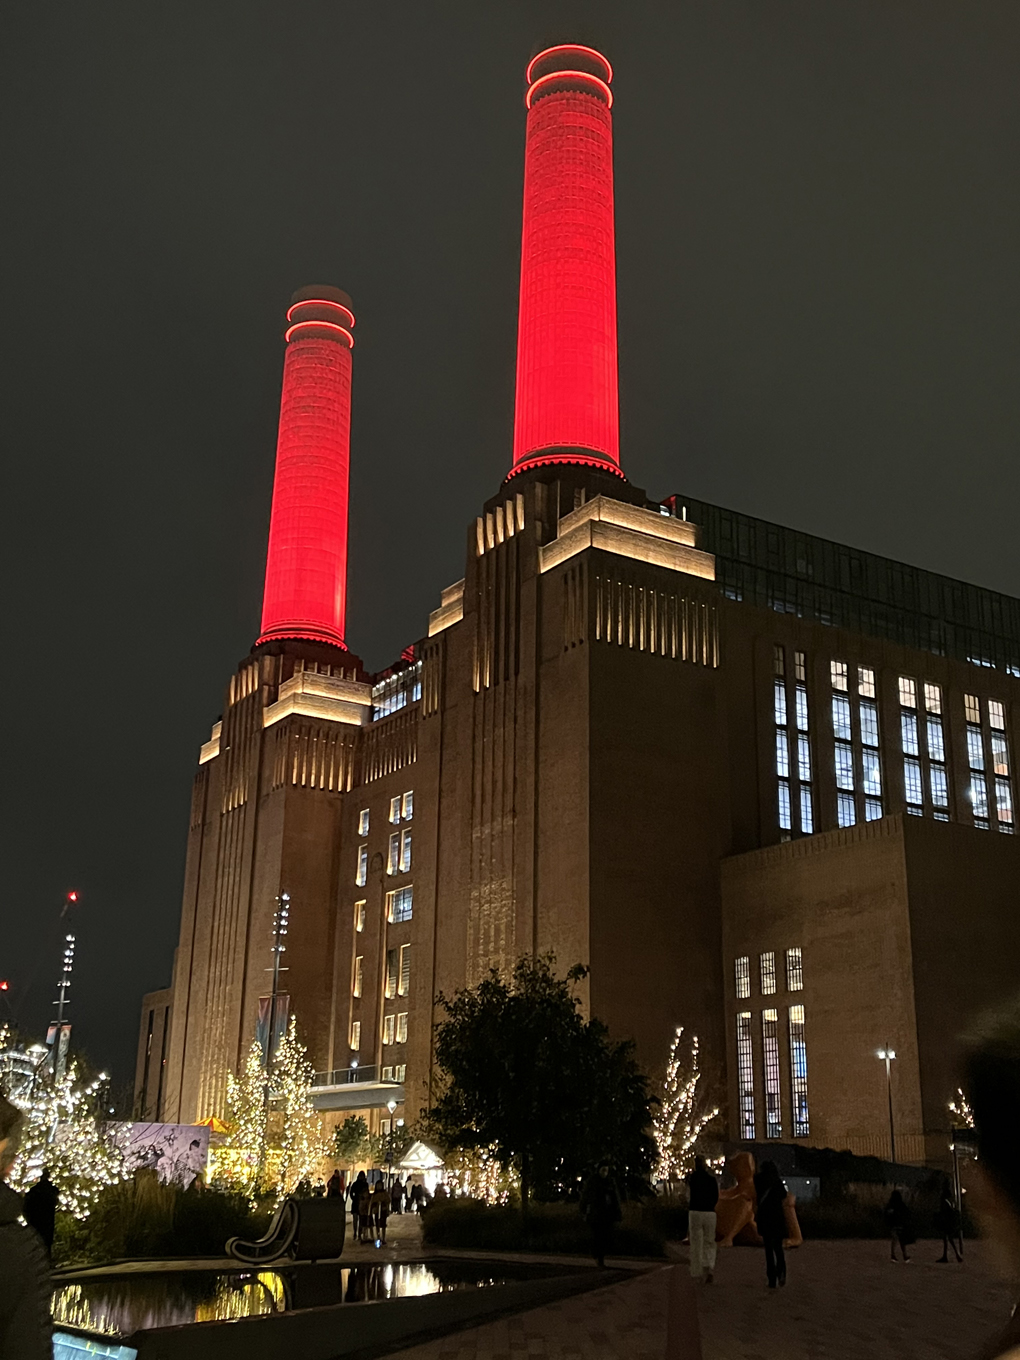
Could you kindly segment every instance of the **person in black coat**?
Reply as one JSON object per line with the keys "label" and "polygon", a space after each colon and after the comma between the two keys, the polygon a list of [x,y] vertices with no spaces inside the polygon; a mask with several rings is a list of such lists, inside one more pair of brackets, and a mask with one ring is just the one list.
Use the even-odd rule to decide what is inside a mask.
{"label": "person in black coat", "polygon": [[951,1244],[956,1261],[961,1262],[963,1257],[957,1242],[960,1236],[961,1217],[956,1205],[955,1198],[948,1177],[944,1177],[940,1194],[940,1202],[935,1218],[935,1225],[943,1237],[943,1253],[936,1263],[949,1263],[948,1251]]}
{"label": "person in black coat", "polygon": [[885,1207],[884,1216],[890,1235],[891,1259],[896,1262],[896,1246],[899,1245],[904,1262],[909,1262],[910,1258],[906,1248],[916,1240],[912,1232],[910,1211],[899,1189],[894,1189]]}
{"label": "person in black coat", "polygon": [[361,1208],[362,1198],[369,1193],[368,1180],[363,1170],[352,1183],[348,1191],[353,1221],[353,1228],[354,1240],[361,1240],[361,1230],[368,1225],[362,1222]]}
{"label": "person in black coat", "polygon": [[582,1194],[579,1208],[590,1225],[592,1236],[592,1252],[599,1268],[604,1267],[606,1255],[611,1244],[613,1225],[622,1218],[618,1190],[611,1177],[609,1163],[603,1163],[589,1180]]}
{"label": "person in black coat", "polygon": [[764,1242],[768,1288],[785,1287],[786,1279],[786,1265],[784,1249],[786,1226],[784,1203],[788,1194],[788,1189],[773,1161],[765,1160],[754,1178],[756,1201],[755,1219],[758,1232]]}
{"label": "person in black coat", "polygon": [[46,1251],[36,1230],[21,1225],[22,1200],[6,1183],[18,1151],[23,1115],[15,1106],[0,1096],[0,1360],[52,1360],[50,1312],[50,1277]]}
{"label": "person in black coat", "polygon": [[41,1178],[28,1191],[24,1198],[23,1216],[30,1227],[34,1228],[43,1241],[48,1254],[51,1254],[55,1231],[55,1217],[59,1193],[57,1188],[49,1177],[48,1168],[44,1168]]}

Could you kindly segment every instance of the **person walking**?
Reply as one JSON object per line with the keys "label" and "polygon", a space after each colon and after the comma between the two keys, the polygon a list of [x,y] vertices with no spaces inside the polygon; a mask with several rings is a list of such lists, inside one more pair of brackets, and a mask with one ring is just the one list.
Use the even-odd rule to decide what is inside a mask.
{"label": "person walking", "polygon": [[376,1183],[371,1196],[371,1212],[372,1232],[375,1239],[385,1245],[386,1237],[387,1220],[390,1208],[390,1194],[381,1178]]}
{"label": "person walking", "polygon": [[326,1184],[326,1198],[339,1197],[344,1197],[345,1191],[343,1176],[337,1167],[332,1174]]}
{"label": "person walking", "polygon": [[423,1187],[419,1182],[415,1182],[410,1191],[411,1212],[421,1215],[424,1195]]}
{"label": "person walking", "polygon": [[690,1275],[695,1279],[703,1278],[708,1285],[713,1282],[717,1251],[716,1244],[717,1204],[719,1192],[717,1179],[712,1173],[705,1159],[700,1156],[695,1159],[694,1170],[685,1178],[689,1191],[688,1233],[690,1246]]}
{"label": "person walking", "polygon": [[611,1177],[609,1163],[602,1163],[588,1182],[582,1194],[579,1208],[589,1223],[592,1239],[592,1253],[600,1269],[605,1266],[605,1257],[611,1244],[613,1227],[622,1217],[617,1187]]}
{"label": "person walking", "polygon": [[47,1254],[51,1256],[55,1230],[55,1217],[59,1194],[58,1190],[50,1178],[48,1168],[44,1168],[41,1177],[28,1191],[24,1198],[23,1207],[23,1216],[30,1227],[38,1233],[46,1248]]}
{"label": "person walking", "polygon": [[21,1226],[22,1200],[6,1183],[19,1149],[24,1116],[13,1104],[0,1095],[0,1360],[52,1360],[50,1312],[50,1273],[44,1245],[35,1228]]}
{"label": "person walking", "polygon": [[784,1287],[786,1283],[786,1263],[784,1249],[786,1230],[784,1203],[788,1194],[787,1186],[781,1177],[775,1162],[766,1159],[754,1179],[756,1201],[755,1220],[758,1232],[763,1240],[766,1264],[767,1282],[769,1288]]}
{"label": "person walking", "polygon": [[943,1177],[939,1206],[935,1216],[935,1224],[943,1239],[943,1252],[936,1263],[949,1263],[948,1251],[951,1244],[956,1261],[962,1262],[962,1253],[957,1243],[960,1236],[961,1218],[948,1177]]}
{"label": "person walking", "polygon": [[361,1241],[361,1207],[362,1193],[367,1187],[367,1179],[363,1170],[352,1183],[349,1190],[350,1206],[352,1215],[354,1240]]}
{"label": "person walking", "polygon": [[910,1211],[899,1189],[894,1188],[884,1210],[884,1218],[890,1235],[891,1261],[896,1262],[896,1246],[899,1245],[903,1261],[909,1264],[910,1258],[906,1248],[916,1240],[912,1233]]}
{"label": "person walking", "polygon": [[358,1210],[359,1232],[358,1241],[364,1241],[366,1232],[370,1232],[372,1227],[372,1187],[363,1172],[359,1179]]}
{"label": "person walking", "polygon": [[391,1212],[395,1214],[402,1215],[403,1211],[404,1195],[404,1187],[398,1176],[394,1181],[390,1191],[391,1203]]}

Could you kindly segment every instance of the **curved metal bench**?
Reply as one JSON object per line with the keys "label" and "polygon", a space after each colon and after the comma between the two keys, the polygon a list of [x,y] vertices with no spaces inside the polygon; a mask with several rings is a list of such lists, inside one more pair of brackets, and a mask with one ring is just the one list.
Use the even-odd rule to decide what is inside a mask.
{"label": "curved metal bench", "polygon": [[343,1252],[346,1229],[346,1205],[343,1198],[285,1199],[273,1219],[265,1235],[252,1243],[236,1237],[227,1240],[226,1249],[230,1256],[248,1265],[267,1264],[285,1257],[295,1260],[329,1260],[338,1258]]}

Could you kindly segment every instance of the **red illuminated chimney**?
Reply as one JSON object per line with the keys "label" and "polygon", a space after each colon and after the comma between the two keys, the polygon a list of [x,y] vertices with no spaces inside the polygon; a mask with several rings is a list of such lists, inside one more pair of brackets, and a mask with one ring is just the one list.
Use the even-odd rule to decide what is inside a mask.
{"label": "red illuminated chimney", "polygon": [[527,119],[513,467],[510,475],[535,464],[580,463],[602,467],[622,477],[619,463],[617,339],[610,63],[592,48],[564,44],[541,52],[527,67]]}
{"label": "red illuminated chimney", "polygon": [[276,638],[310,639],[344,647],[346,590],[353,313],[349,296],[332,286],[312,286],[295,292],[287,316],[286,346],[260,643]]}

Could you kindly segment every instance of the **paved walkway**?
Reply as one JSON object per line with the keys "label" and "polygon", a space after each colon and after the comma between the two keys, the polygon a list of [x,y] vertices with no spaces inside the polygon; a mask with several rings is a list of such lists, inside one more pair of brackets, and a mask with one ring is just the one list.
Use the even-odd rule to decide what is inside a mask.
{"label": "paved walkway", "polygon": [[[891,1264],[884,1241],[810,1242],[789,1255],[789,1281],[785,1290],[769,1291],[765,1286],[763,1253],[745,1247],[720,1252],[715,1284],[698,1287],[695,1295],[700,1327],[702,1360],[973,1360],[1005,1323],[1016,1293],[991,1272],[987,1247],[969,1242],[964,1265],[935,1265],[938,1243],[919,1242],[909,1265]],[[393,1353],[395,1360],[565,1360],[664,1360],[670,1269],[652,1268],[628,1281]],[[671,1356],[695,1354],[674,1334]]]}

